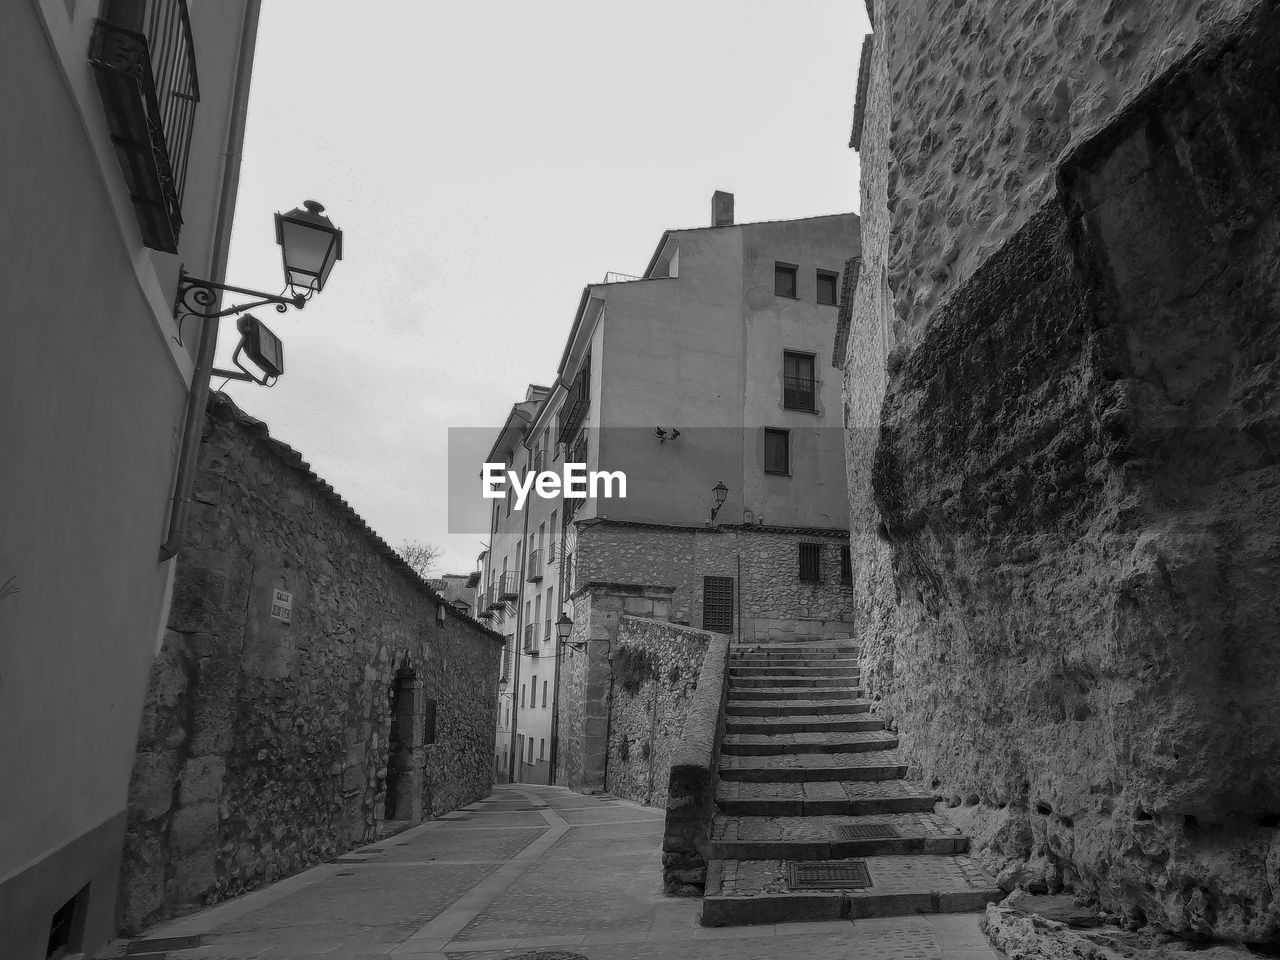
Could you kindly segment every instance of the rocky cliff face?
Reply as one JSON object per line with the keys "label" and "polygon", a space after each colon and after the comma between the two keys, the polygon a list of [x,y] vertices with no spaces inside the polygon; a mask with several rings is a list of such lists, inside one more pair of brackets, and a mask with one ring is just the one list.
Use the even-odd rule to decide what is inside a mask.
{"label": "rocky cliff face", "polygon": [[[1049,197],[976,264],[912,336],[914,348],[890,374],[872,480],[902,605],[887,697],[914,769],[985,825],[986,854],[1011,882],[1083,891],[1136,923],[1149,920],[1180,933],[1250,940],[1280,939],[1280,496],[1280,18],[1267,4],[1231,30],[1203,41],[1058,162]],[[904,235],[896,212],[891,246]]]}

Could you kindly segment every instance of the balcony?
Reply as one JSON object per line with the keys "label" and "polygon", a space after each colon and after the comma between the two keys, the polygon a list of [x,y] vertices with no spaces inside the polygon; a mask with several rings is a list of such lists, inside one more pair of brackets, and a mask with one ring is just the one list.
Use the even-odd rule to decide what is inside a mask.
{"label": "balcony", "polygon": [[557,441],[566,444],[572,439],[586,418],[590,400],[590,367],[584,365],[570,387],[561,408]]}
{"label": "balcony", "polygon": [[485,605],[487,610],[493,611],[504,606],[503,602],[499,599],[499,584],[496,580],[489,584],[485,592]]}
{"label": "balcony", "polygon": [[540,582],[543,578],[543,571],[542,550],[539,548],[529,552],[527,560],[527,582]]}
{"label": "balcony", "polygon": [[785,409],[809,412],[816,412],[816,386],[814,380],[810,378],[794,377],[784,377],[784,390],[783,405]]}
{"label": "balcony", "polygon": [[534,624],[527,624],[524,628],[522,652],[536,656],[539,652],[536,640]]}
{"label": "balcony", "polygon": [[195,113],[199,98],[195,51],[186,0],[111,0],[105,5],[106,17],[96,21],[89,51],[113,144],[130,194],[145,246],[175,254],[182,221],[181,212]]}
{"label": "balcony", "polygon": [[502,573],[497,583],[498,598],[500,602],[519,600],[519,592],[518,574],[513,570]]}

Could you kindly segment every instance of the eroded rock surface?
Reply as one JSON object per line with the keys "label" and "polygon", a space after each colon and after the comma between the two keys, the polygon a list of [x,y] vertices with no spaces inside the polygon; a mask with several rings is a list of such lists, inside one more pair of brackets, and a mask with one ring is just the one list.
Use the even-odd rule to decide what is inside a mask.
{"label": "eroded rock surface", "polygon": [[1181,934],[1251,941],[1280,939],[1280,709],[1280,58],[1279,17],[1265,4],[1234,34],[1198,48],[1057,166],[1057,191],[955,290],[890,377],[872,479],[901,599],[902,630],[891,645],[892,682],[885,695],[914,771],[959,805],[970,799],[990,818],[984,852],[1008,885],[1081,890],[1133,925],[1149,920]]}

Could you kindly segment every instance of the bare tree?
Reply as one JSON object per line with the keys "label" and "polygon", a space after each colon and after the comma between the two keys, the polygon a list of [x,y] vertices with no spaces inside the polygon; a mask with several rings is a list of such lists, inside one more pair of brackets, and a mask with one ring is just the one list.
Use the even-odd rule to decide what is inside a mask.
{"label": "bare tree", "polygon": [[438,546],[418,541],[412,541],[406,540],[400,545],[399,552],[402,557],[417,574],[424,579],[429,579],[433,568],[443,551]]}

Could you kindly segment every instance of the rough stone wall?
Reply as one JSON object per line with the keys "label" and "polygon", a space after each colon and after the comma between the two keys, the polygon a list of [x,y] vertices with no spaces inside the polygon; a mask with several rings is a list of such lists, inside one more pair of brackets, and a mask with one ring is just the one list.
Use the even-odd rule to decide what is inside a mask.
{"label": "rough stone wall", "polygon": [[[950,237],[966,254],[952,280],[889,279],[913,313],[913,348],[891,374],[872,479],[902,600],[891,697],[911,767],[978,823],[981,851],[1009,884],[1079,890],[1134,924],[1151,921],[1178,933],[1252,941],[1280,938],[1280,716],[1274,708],[1280,671],[1280,433],[1280,270],[1280,18],[1267,3],[1226,32],[1207,29],[1244,4],[1187,4],[1182,19],[1166,4],[1081,5],[1041,21],[1039,4],[898,5],[890,8],[921,34],[889,65],[902,124],[932,116],[975,87],[995,55],[971,48],[976,23],[994,39],[1021,30],[1022,91],[1057,89],[1041,73],[1057,63],[1067,84],[1086,49],[1099,63],[1054,122],[1033,118],[1011,142],[1008,172],[1024,178],[994,209],[1020,204],[1015,220],[975,236],[922,229],[905,196],[893,211],[893,245],[928,263],[923,237]],[[936,218],[965,196],[975,214],[992,207],[965,178],[989,184],[986,160],[932,180],[933,160],[895,132],[894,158],[932,191]],[[1054,191],[1028,219],[1029,200],[1026,153],[1058,159]],[[946,95],[910,67],[917,48],[958,79]],[[1101,103],[1112,105],[1100,132],[1063,154],[1080,123],[1100,120]],[[1006,130],[979,110],[957,143]],[[929,291],[950,293],[929,314]],[[1133,96],[1159,65],[1172,67]],[[1202,42],[1186,56],[1193,24]],[[1095,40],[1081,31],[1097,17]]]}
{"label": "rough stone wall", "polygon": [[888,286],[890,137],[889,36],[872,9],[874,33],[863,51],[871,56],[862,106],[863,114],[859,154],[860,176],[861,271],[853,297],[846,355],[843,359],[843,396],[853,594],[854,632],[860,643],[863,685],[888,723],[892,722],[891,701],[883,698],[893,679],[894,637],[899,633],[898,606],[888,545],[879,532],[880,518],[874,501],[871,474],[887,380],[887,367],[901,332]]}
{"label": "rough stone wall", "polygon": [[[701,628],[703,576],[734,577],[741,617],[742,639],[821,635],[848,636],[851,629],[852,587],[841,582],[839,547],[845,542],[839,532],[825,531],[811,535],[782,529],[729,526],[703,529],[671,528],[635,524],[599,523],[584,527],[578,535],[574,558],[576,583],[595,581],[661,584],[673,586],[672,620]],[[801,541],[821,544],[821,583],[800,582],[797,547]]]}
{"label": "rough stone wall", "polygon": [[577,791],[591,793],[604,791],[608,775],[610,711],[614,693],[613,658],[624,614],[669,620],[672,607],[672,589],[666,586],[589,582],[578,587],[571,596],[574,624],[561,669],[558,692],[559,716],[556,735],[556,783]]}
{"label": "rough stone wall", "polygon": [[892,88],[891,164],[887,168],[892,228],[888,276],[909,343],[914,346],[930,322],[934,310],[1051,197],[1056,163],[1074,146],[1095,134],[1155,77],[1184,57],[1197,41],[1213,36],[1258,4],[1256,0],[1109,0],[1093,3],[1047,3],[1042,0],[988,0],[965,3],[923,3],[916,0],[885,0],[877,5],[877,32],[890,48]]}
{"label": "rough stone wall", "polygon": [[[151,675],[130,792],[119,919],[125,931],[254,889],[375,838],[384,813],[392,720],[390,693],[398,670],[409,668],[417,679],[404,684],[397,737],[406,749],[394,766],[404,792],[398,819],[441,814],[491,792],[494,715],[500,639],[452,610],[438,625],[434,596],[295,455],[225,400],[214,397],[207,420],[187,546],[178,564],[170,622]],[[291,623],[271,618],[273,590],[293,593]],[[429,742],[428,720],[434,700],[434,742]]]}
{"label": "rough stone wall", "polygon": [[711,633],[646,618],[622,616],[613,655],[614,694],[611,702],[606,787],[611,794],[648,805],[665,807],[672,756],[679,745]]}

